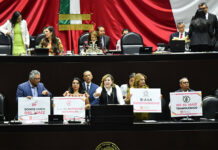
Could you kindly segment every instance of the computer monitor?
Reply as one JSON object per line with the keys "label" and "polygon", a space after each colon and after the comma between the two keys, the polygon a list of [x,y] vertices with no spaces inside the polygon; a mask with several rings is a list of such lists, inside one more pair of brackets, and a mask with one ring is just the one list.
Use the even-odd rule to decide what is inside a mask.
{"label": "computer monitor", "polygon": [[49,49],[47,48],[36,48],[35,51],[35,55],[38,56],[48,56],[49,54]]}
{"label": "computer monitor", "polygon": [[139,53],[140,54],[151,54],[152,52],[153,47],[148,47],[144,46],[140,48]]}
{"label": "computer monitor", "polygon": [[170,45],[170,51],[173,52],[184,52],[185,50],[185,40],[173,40],[171,41],[169,47]]}

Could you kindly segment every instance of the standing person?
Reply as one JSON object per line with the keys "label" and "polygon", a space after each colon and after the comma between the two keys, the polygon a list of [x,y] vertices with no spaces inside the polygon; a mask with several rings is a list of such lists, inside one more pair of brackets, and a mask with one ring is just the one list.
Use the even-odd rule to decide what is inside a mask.
{"label": "standing person", "polygon": [[196,13],[190,24],[189,30],[189,34],[190,42],[191,51],[206,51],[210,50],[212,43],[211,39],[213,36],[213,32],[211,27],[212,27],[209,23],[205,18],[205,13],[203,9],[201,8],[199,8]]}
{"label": "standing person", "polygon": [[23,83],[19,84],[17,90],[16,95],[16,99],[18,102],[18,98],[21,97],[25,97],[29,98],[34,97],[38,97],[51,96],[52,94],[45,88],[44,84],[40,82],[41,78],[40,72],[37,70],[32,70],[29,75],[29,80]]}
{"label": "standing person", "polygon": [[102,78],[100,87],[96,89],[95,94],[94,92],[94,97],[100,99],[100,104],[105,104],[103,105],[108,104],[125,104],[125,102],[124,102],[121,90],[118,85],[117,86],[114,82],[114,79],[112,75],[108,74],[107,74],[102,77]]}
{"label": "standing person", "polygon": [[45,34],[45,38],[42,39],[39,45],[39,47],[44,48],[49,48],[49,55],[53,56],[54,55],[63,55],[64,51],[63,46],[61,42],[60,38],[57,37],[55,33],[55,29],[51,26],[50,26],[43,28],[43,33]]}
{"label": "standing person", "polygon": [[66,92],[65,90],[65,94],[64,92],[63,96],[73,96],[71,97],[78,96],[85,96],[86,100],[85,101],[85,108],[86,110],[90,108],[89,98],[87,93],[85,91],[82,85],[82,84],[81,80],[77,77],[74,77],[72,81],[72,84]]}
{"label": "standing person", "polygon": [[102,48],[100,49],[105,50],[109,50],[110,41],[110,37],[106,35],[105,34],[105,30],[104,26],[99,26],[97,29],[98,32],[100,37],[101,43]]}
{"label": "standing person", "polygon": [[19,11],[15,11],[13,14],[11,19],[10,20],[6,20],[8,21],[0,27],[0,31],[4,33],[6,35],[10,35],[12,39],[13,47],[12,55],[17,56],[21,55],[22,54],[26,54],[26,50],[29,46],[30,42],[29,34],[26,21],[23,18],[22,20],[22,15]]}
{"label": "standing person", "polygon": [[200,8],[204,10],[205,14],[205,18],[209,23],[211,25],[212,31],[212,43],[210,49],[213,49],[215,45],[217,40],[218,40],[218,27],[217,16],[213,14],[208,12],[208,8],[207,3],[203,2],[204,3],[200,3],[198,6],[198,8]]}
{"label": "standing person", "polygon": [[[116,49],[117,51],[121,51],[121,39],[119,39],[116,44]],[[129,31],[128,29],[127,29],[123,29],[122,34],[122,36],[130,32]]]}
{"label": "standing person", "polygon": [[120,85],[122,86],[120,87],[123,95],[124,100],[126,101],[127,93],[131,92],[130,91],[130,88],[132,88],[134,83],[134,81],[135,73],[131,73],[129,76],[129,79],[127,84]]}
{"label": "standing person", "polygon": [[91,105],[95,105],[99,104],[99,99],[94,97],[95,96],[93,96],[96,90],[99,86],[95,84],[92,82],[93,76],[91,72],[92,71],[88,71],[88,70],[83,73],[83,78],[84,82],[82,84],[84,88],[89,95],[89,101]]}

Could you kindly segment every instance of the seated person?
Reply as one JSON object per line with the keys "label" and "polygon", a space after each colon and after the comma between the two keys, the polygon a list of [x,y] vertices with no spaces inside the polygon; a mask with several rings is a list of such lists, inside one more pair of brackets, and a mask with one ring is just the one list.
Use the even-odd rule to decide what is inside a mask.
{"label": "seated person", "polygon": [[32,70],[29,75],[29,80],[23,83],[19,84],[17,89],[16,96],[16,100],[18,103],[18,98],[21,97],[26,97],[30,99],[33,97],[38,97],[49,96],[53,95],[44,87],[44,84],[40,82],[40,72],[36,70]]}
{"label": "seated person", "polygon": [[128,84],[125,84],[121,85],[121,89],[123,96],[124,100],[126,100],[127,92],[128,94],[131,87],[132,89],[134,82],[135,73],[131,73],[133,74],[130,74]]}
{"label": "seated person", "polygon": [[[116,44],[116,49],[117,51],[121,51],[121,39],[119,39]],[[127,29],[123,29],[122,34],[122,36],[130,32],[129,31],[128,29]]]}
{"label": "seated person", "polygon": [[68,90],[64,92],[63,96],[68,96],[72,97],[77,96],[84,96],[86,97],[85,104],[85,108],[86,110],[90,108],[89,98],[88,93],[86,93],[82,85],[82,83],[80,79],[76,77],[74,79],[73,77],[72,86],[70,86]]}
{"label": "seated person", "polygon": [[103,76],[101,82],[102,80],[100,87],[97,88],[94,94],[95,99],[96,98],[97,98],[101,99],[99,100],[99,104],[125,104],[125,102],[124,102],[121,90],[118,85],[117,86],[114,82],[114,79],[112,75],[108,74],[107,74]]}
{"label": "seated person", "polygon": [[91,32],[90,32],[88,37],[88,41],[85,41],[83,47],[83,51],[82,49],[81,54],[87,51],[91,45],[94,45],[94,47],[96,43],[96,45],[100,50],[101,48],[101,40],[100,42],[98,32],[94,31],[93,31]]}
{"label": "seated person", "polygon": [[98,26],[97,31],[99,35],[101,43],[101,49],[104,51],[108,50],[110,45],[110,37],[106,35],[105,34],[105,30],[104,26]]}
{"label": "seated person", "polygon": [[45,33],[45,38],[42,39],[39,45],[39,48],[49,48],[49,55],[53,56],[54,55],[63,55],[64,51],[63,46],[61,42],[60,38],[56,37],[55,31],[53,27],[51,26],[47,26],[49,27],[45,27],[43,30],[44,35]]}
{"label": "seated person", "polygon": [[188,36],[188,32],[185,32],[185,24],[182,22],[178,22],[177,25],[177,29],[178,31],[174,33],[173,32],[170,36],[168,47],[170,48],[170,44],[172,40],[186,40],[187,36]]}
{"label": "seated person", "polygon": [[188,78],[184,77],[179,80],[180,89],[176,90],[175,92],[192,92],[195,90],[190,89],[189,85],[189,81]]}

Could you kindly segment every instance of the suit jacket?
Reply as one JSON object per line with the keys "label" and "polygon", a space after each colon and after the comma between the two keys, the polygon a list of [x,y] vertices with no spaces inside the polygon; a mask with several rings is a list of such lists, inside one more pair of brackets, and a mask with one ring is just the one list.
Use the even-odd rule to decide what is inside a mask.
{"label": "suit jacket", "polygon": [[[176,92],[183,92],[183,90],[181,88],[175,91]],[[194,92],[194,90],[190,89],[189,88],[187,92]]]}
{"label": "suit jacket", "polygon": [[[18,101],[18,97],[22,97],[33,96],[31,88],[29,81],[26,81],[26,82],[19,84],[17,89],[16,96],[16,101]],[[37,86],[38,97],[44,97],[44,95],[42,95],[42,91],[47,90],[44,86],[44,85],[43,83],[39,83]],[[50,96],[52,95],[49,91],[49,94],[46,96]]]}
{"label": "suit jacket", "polygon": [[[169,43],[168,44],[168,48],[170,48],[171,42],[174,37],[180,38],[179,37],[179,32],[174,32],[176,33],[172,33],[170,36]],[[185,32],[185,36],[188,36],[188,32]]]}
{"label": "suit jacket", "polygon": [[109,49],[110,41],[110,37],[106,35],[105,35],[101,37],[100,38],[101,42],[102,41],[102,37],[103,37],[104,43],[101,43],[102,47],[102,49],[106,49],[104,48]]}
{"label": "suit jacket", "polygon": [[208,14],[208,21],[211,26],[213,33],[212,41],[212,45],[215,45],[217,40],[218,40],[218,24],[216,15],[209,13]]}
{"label": "suit jacket", "polygon": [[189,28],[189,32],[190,44],[191,46],[194,45],[192,46],[197,45],[206,45],[211,46],[213,45],[212,40],[213,34],[212,27],[208,21],[207,20],[207,24],[205,26],[207,30],[203,31],[201,31],[197,28],[195,27],[193,23],[195,21],[193,20],[192,20],[190,25]]}
{"label": "suit jacket", "polygon": [[[92,82],[88,93],[89,95],[89,101],[91,105],[94,105],[99,104],[99,98],[95,99],[97,98],[93,98],[95,97],[93,96],[96,90],[99,86],[93,83]],[[85,89],[86,89],[84,81],[82,84],[84,88]]]}

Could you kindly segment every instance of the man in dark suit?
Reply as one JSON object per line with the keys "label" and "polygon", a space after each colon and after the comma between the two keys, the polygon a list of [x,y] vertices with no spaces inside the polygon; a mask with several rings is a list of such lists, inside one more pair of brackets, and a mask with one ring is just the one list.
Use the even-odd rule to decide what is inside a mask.
{"label": "man in dark suit", "polygon": [[192,92],[195,90],[190,89],[189,85],[189,81],[188,78],[184,77],[179,80],[180,89],[179,89],[176,91],[174,92]]}
{"label": "man in dark suit", "polygon": [[213,29],[212,45],[212,49],[213,49],[215,45],[217,40],[218,40],[218,26],[217,19],[216,15],[209,13],[208,12],[208,7],[206,3],[204,1],[202,4],[201,2],[198,6],[198,8],[200,8],[204,9],[206,19],[209,23],[210,24],[212,29]]}
{"label": "man in dark suit", "polygon": [[188,34],[188,32],[185,32],[185,24],[183,22],[179,22],[178,24],[177,22],[177,28],[178,32],[172,33],[170,37],[169,43],[170,45],[170,42],[174,39],[172,38],[177,38],[181,39],[185,38]]}
{"label": "man in dark suit", "polygon": [[102,46],[103,51],[104,50],[107,49],[108,50],[109,49],[110,41],[110,37],[106,35],[105,34],[105,28],[103,26],[99,26],[97,29],[97,30],[99,34]]}
{"label": "man in dark suit", "polygon": [[19,84],[17,89],[16,96],[16,101],[18,101],[18,98],[21,97],[26,97],[30,99],[33,97],[40,97],[47,96],[51,96],[51,94],[44,86],[44,84],[40,82],[40,72],[36,70],[32,70],[29,75],[29,80],[23,83]]}
{"label": "man in dark suit", "polygon": [[83,73],[83,77],[84,81],[82,85],[83,85],[84,89],[86,89],[86,90],[89,95],[89,101],[91,105],[94,105],[99,104],[99,99],[94,98],[93,94],[94,94],[96,90],[99,86],[93,83],[92,82],[93,76],[91,72],[92,71],[86,71]]}

